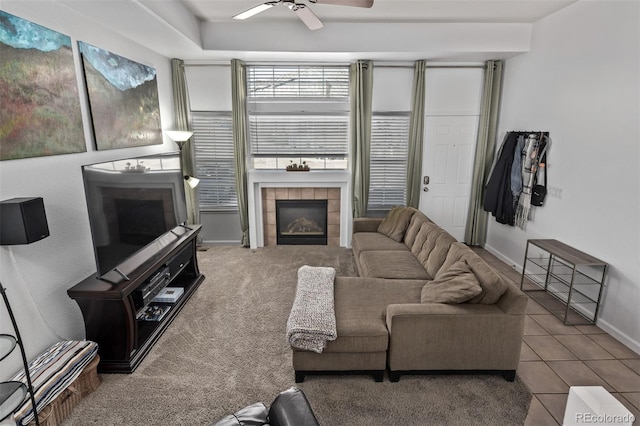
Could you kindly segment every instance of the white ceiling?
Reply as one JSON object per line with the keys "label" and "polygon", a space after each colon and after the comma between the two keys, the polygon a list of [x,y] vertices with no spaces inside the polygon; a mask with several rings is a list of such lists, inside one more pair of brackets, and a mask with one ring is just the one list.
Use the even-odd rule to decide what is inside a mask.
{"label": "white ceiling", "polygon": [[[307,4],[324,23],[331,22],[469,22],[532,23],[576,1],[554,0],[375,0],[373,8],[363,8],[321,4],[314,4],[308,1],[298,0],[298,2]],[[181,0],[199,20],[209,22],[232,22],[232,16],[262,3],[260,0]],[[259,22],[283,22],[297,20],[295,14],[281,4],[249,19]]]}
{"label": "white ceiling", "polygon": [[[261,0],[32,0],[25,4],[58,3],[68,10],[137,42],[165,56],[195,61],[226,60],[233,57],[248,60],[350,60],[357,58],[400,60],[414,60],[418,58],[445,61],[477,61],[505,58],[528,51],[532,23],[571,4],[577,0],[376,0],[372,8],[362,8],[312,3],[302,0],[324,23],[324,28],[311,32],[291,10],[281,4],[245,21],[232,20],[232,16],[259,4]],[[24,0],[2,0],[6,3],[20,3],[24,6]]]}

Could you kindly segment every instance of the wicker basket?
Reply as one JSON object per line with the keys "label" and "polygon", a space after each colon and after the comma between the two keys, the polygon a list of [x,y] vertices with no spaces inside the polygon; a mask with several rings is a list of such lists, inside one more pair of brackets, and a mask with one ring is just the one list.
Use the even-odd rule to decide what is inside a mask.
{"label": "wicker basket", "polygon": [[[38,414],[39,422],[41,426],[58,426],[69,416],[75,406],[77,406],[81,399],[95,390],[99,387],[101,383],[100,378],[97,373],[97,368],[100,359],[97,354],[91,362],[87,364],[79,376],[59,395]],[[34,426],[36,421],[31,421],[28,426]]]}

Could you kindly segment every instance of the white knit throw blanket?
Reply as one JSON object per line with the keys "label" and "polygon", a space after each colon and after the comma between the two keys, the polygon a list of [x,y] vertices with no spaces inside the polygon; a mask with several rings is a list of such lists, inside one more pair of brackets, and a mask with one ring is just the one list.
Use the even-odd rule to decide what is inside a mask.
{"label": "white knit throw blanket", "polygon": [[287,324],[287,339],[290,345],[295,348],[321,353],[325,348],[328,342],[337,338],[334,302],[334,287],[335,269],[330,267],[313,267],[305,265],[298,269],[298,280],[295,298]]}

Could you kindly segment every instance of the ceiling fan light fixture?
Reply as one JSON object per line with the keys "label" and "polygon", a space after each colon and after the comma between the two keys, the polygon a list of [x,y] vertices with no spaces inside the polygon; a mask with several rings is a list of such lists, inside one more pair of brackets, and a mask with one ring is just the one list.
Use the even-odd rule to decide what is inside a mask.
{"label": "ceiling fan light fixture", "polygon": [[[323,24],[321,21],[308,6],[303,3],[297,3],[296,0],[271,0],[247,10],[234,16],[233,19],[240,20],[247,19],[268,9],[279,4],[283,5],[295,12],[299,19],[303,21],[306,26],[311,30],[317,30],[323,28]],[[307,0],[312,3],[348,6],[368,8],[372,7],[374,0]]]}
{"label": "ceiling fan light fixture", "polygon": [[247,19],[272,7],[280,2],[267,2],[247,10],[232,17],[234,18],[232,19],[241,20]]}

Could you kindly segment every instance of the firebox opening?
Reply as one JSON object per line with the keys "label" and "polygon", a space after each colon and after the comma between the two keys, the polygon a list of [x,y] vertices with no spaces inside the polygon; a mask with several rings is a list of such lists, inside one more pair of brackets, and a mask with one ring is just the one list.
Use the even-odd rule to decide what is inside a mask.
{"label": "firebox opening", "polygon": [[327,200],[276,200],[276,221],[277,245],[327,245]]}

